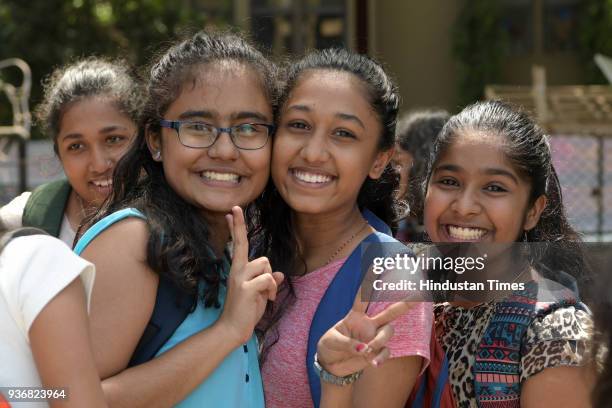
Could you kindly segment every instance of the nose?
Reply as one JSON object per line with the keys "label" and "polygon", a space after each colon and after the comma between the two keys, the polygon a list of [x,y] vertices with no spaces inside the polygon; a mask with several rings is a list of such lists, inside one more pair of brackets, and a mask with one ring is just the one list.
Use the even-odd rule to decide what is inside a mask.
{"label": "nose", "polygon": [[465,217],[472,216],[478,214],[481,210],[481,205],[478,196],[478,192],[468,188],[469,189],[461,189],[451,204],[451,209],[459,215]]}
{"label": "nose", "polygon": [[324,134],[320,133],[313,133],[311,138],[305,138],[304,144],[300,152],[301,157],[307,162],[313,164],[320,163],[324,162],[329,159],[329,153],[327,143],[327,139]]}
{"label": "nose", "polygon": [[207,149],[209,157],[221,160],[236,160],[239,156],[238,148],[234,145],[232,141],[228,132],[222,131],[218,136],[218,137],[214,144]]}
{"label": "nose", "polygon": [[90,160],[89,167],[91,172],[96,173],[102,174],[108,172],[114,165],[114,160],[112,156],[106,149],[98,147],[93,147],[91,150]]}

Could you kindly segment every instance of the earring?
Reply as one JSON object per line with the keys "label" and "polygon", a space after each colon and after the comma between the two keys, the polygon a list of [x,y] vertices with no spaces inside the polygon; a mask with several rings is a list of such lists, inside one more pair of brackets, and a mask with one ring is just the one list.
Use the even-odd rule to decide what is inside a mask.
{"label": "earring", "polygon": [[528,242],[528,239],[527,230],[524,230],[522,238],[522,242]]}
{"label": "earring", "polygon": [[154,153],[153,158],[156,161],[160,161],[161,159],[161,153],[159,150]]}

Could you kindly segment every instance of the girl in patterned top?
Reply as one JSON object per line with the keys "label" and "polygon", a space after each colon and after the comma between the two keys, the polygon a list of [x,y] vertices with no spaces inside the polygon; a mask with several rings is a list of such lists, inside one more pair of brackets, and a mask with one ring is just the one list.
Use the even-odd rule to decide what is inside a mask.
{"label": "girl in patterned top", "polygon": [[[556,242],[555,248],[541,258],[545,269],[579,274],[579,256],[576,249],[578,236],[569,224],[564,211],[559,181],[552,163],[548,140],[539,127],[526,115],[501,102],[492,101],[473,104],[448,120],[435,143],[425,185],[424,224],[429,238],[436,243],[482,242],[486,243],[537,242]],[[584,366],[592,319],[579,303],[562,303],[534,312],[541,303],[533,302],[523,332],[517,331],[518,324],[502,326],[497,350],[513,348],[517,353],[509,353],[495,360],[496,368],[491,368],[482,376],[481,368],[487,352],[483,338],[490,324],[502,320],[499,315],[515,313],[504,307],[512,296],[530,297],[529,292],[514,293],[508,297],[483,303],[455,302],[437,304],[434,310],[437,339],[446,354],[449,365],[449,381],[456,404],[461,407],[575,407],[588,405],[589,388],[579,367]],[[539,276],[531,265],[518,281],[527,285]],[[502,366],[511,375],[491,379],[488,374],[497,372]]]}

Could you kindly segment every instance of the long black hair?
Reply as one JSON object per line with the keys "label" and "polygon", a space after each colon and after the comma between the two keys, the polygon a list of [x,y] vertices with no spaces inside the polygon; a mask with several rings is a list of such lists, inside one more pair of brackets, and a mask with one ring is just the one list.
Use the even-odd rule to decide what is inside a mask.
{"label": "long black hair", "polygon": [[[286,70],[285,85],[280,98],[279,109],[284,105],[303,76],[314,71],[338,71],[352,74],[364,85],[371,108],[376,113],[381,125],[381,133],[378,137],[378,151],[386,151],[395,145],[395,131],[400,99],[397,87],[381,65],[370,57],[344,49],[326,49],[311,52],[299,60],[290,64]],[[291,209],[279,194],[274,185],[270,182],[263,197],[260,221],[264,232],[256,242],[256,255],[268,257],[274,270],[282,271],[285,275],[283,294],[264,318],[264,324],[259,327],[263,332],[271,328],[280,318],[283,312],[294,298],[291,282],[292,278],[303,273],[300,265],[304,265],[294,229]],[[356,199],[359,209],[367,208],[388,224],[393,225],[398,217],[394,194],[399,184],[399,174],[389,163],[379,179],[366,178]]]}
{"label": "long black hair", "polygon": [[[113,191],[100,212],[88,225],[117,210],[128,207],[138,208],[146,217],[149,228],[147,248],[147,263],[157,274],[168,279],[186,292],[196,294],[199,281],[207,283],[203,295],[206,307],[219,307],[218,293],[222,278],[219,267],[221,261],[216,258],[210,244],[210,230],[205,220],[197,215],[200,210],[179,196],[167,183],[162,164],[153,160],[147,146],[145,135],[147,131],[159,134],[161,130],[159,122],[171,104],[180,94],[184,86],[194,80],[200,70],[208,65],[226,61],[231,61],[252,69],[260,79],[262,88],[274,108],[279,90],[276,66],[240,35],[223,32],[199,32],[191,37],[172,46],[154,62],[150,70],[146,100],[139,126],[139,133],[131,148],[117,165],[113,179]],[[255,219],[255,206],[246,207],[246,220]]]}
{"label": "long black hair", "polygon": [[423,185],[424,197],[436,163],[458,137],[469,132],[481,132],[499,136],[503,139],[502,148],[508,160],[523,179],[529,182],[531,187],[528,202],[528,208],[532,206],[539,197],[543,195],[547,198],[547,203],[536,226],[528,231],[521,231],[515,241],[538,242],[549,242],[551,245],[534,245],[529,248],[534,252],[529,255],[531,262],[541,266],[540,272],[552,271],[550,278],[555,279],[554,271],[562,270],[580,279],[581,286],[586,289],[586,280],[583,255],[579,246],[580,236],[569,223],[563,203],[561,185],[554,167],[548,138],[543,131],[528,114],[509,104],[499,101],[488,101],[472,104],[448,120],[434,144],[428,166],[427,176]]}

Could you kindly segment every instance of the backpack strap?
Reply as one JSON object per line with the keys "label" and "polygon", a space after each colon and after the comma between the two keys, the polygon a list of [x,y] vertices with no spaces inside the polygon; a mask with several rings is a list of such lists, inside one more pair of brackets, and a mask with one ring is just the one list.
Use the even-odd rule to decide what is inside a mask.
{"label": "backpack strap", "polygon": [[[362,262],[362,256],[367,249],[367,259],[372,259],[377,256],[381,256],[381,245],[372,245],[368,251],[366,243],[396,243],[401,244],[390,236],[380,232],[375,232],[366,237],[349,256],[330,284],[322,298],[316,310],[310,327],[307,347],[306,364],[312,399],[315,407],[319,407],[321,390],[320,380],[314,369],[314,357],[319,339],[334,325],[346,316],[353,304],[364,275],[369,266],[366,261]],[[370,225],[390,232],[390,228],[370,211],[366,210],[362,213]]]}
{"label": "backpack strap", "polygon": [[449,363],[448,358],[442,347],[439,343],[435,328],[434,327],[430,344],[431,356],[430,364],[422,375],[418,377],[413,390],[410,395],[406,406],[413,408],[452,408],[456,407],[451,387],[448,380],[449,372]]}
{"label": "backpack strap", "polygon": [[363,216],[370,225],[377,231],[388,236],[392,236],[392,230],[387,224],[368,209],[364,208],[362,212]]}
{"label": "backpack strap", "polygon": [[45,231],[37,228],[31,227],[23,227],[12,230],[0,235],[0,254],[12,239],[25,236],[36,235],[49,235]]}
{"label": "backpack strap", "polygon": [[71,191],[71,187],[66,179],[63,179],[45,184],[35,189],[30,196],[25,206],[22,218],[22,225],[39,228],[58,238],[69,195]]}
{"label": "backpack strap", "polygon": [[146,217],[138,210],[134,208],[126,208],[115,212],[105,217],[98,221],[83,234],[78,241],[73,250],[77,255],[81,255],[87,246],[101,233],[114,224],[124,219],[131,217],[137,217],[146,220]]}
{"label": "backpack strap", "polygon": [[[150,319],[129,362],[128,367],[141,364],[152,359],[172,335],[192,310],[196,297],[187,295],[166,277],[160,276],[157,291],[155,305]],[[81,253],[92,240],[103,231],[112,225],[128,217],[135,217],[146,219],[141,212],[133,208],[127,208],[116,212],[102,219],[88,229],[78,242],[74,250],[77,254]]]}
{"label": "backpack strap", "polygon": [[197,298],[194,296],[188,296],[172,282],[165,277],[160,276],[154,309],[150,319],[136,347],[128,365],[130,367],[144,363],[154,358],[163,345],[167,342],[175,331],[187,317],[192,310]]}

